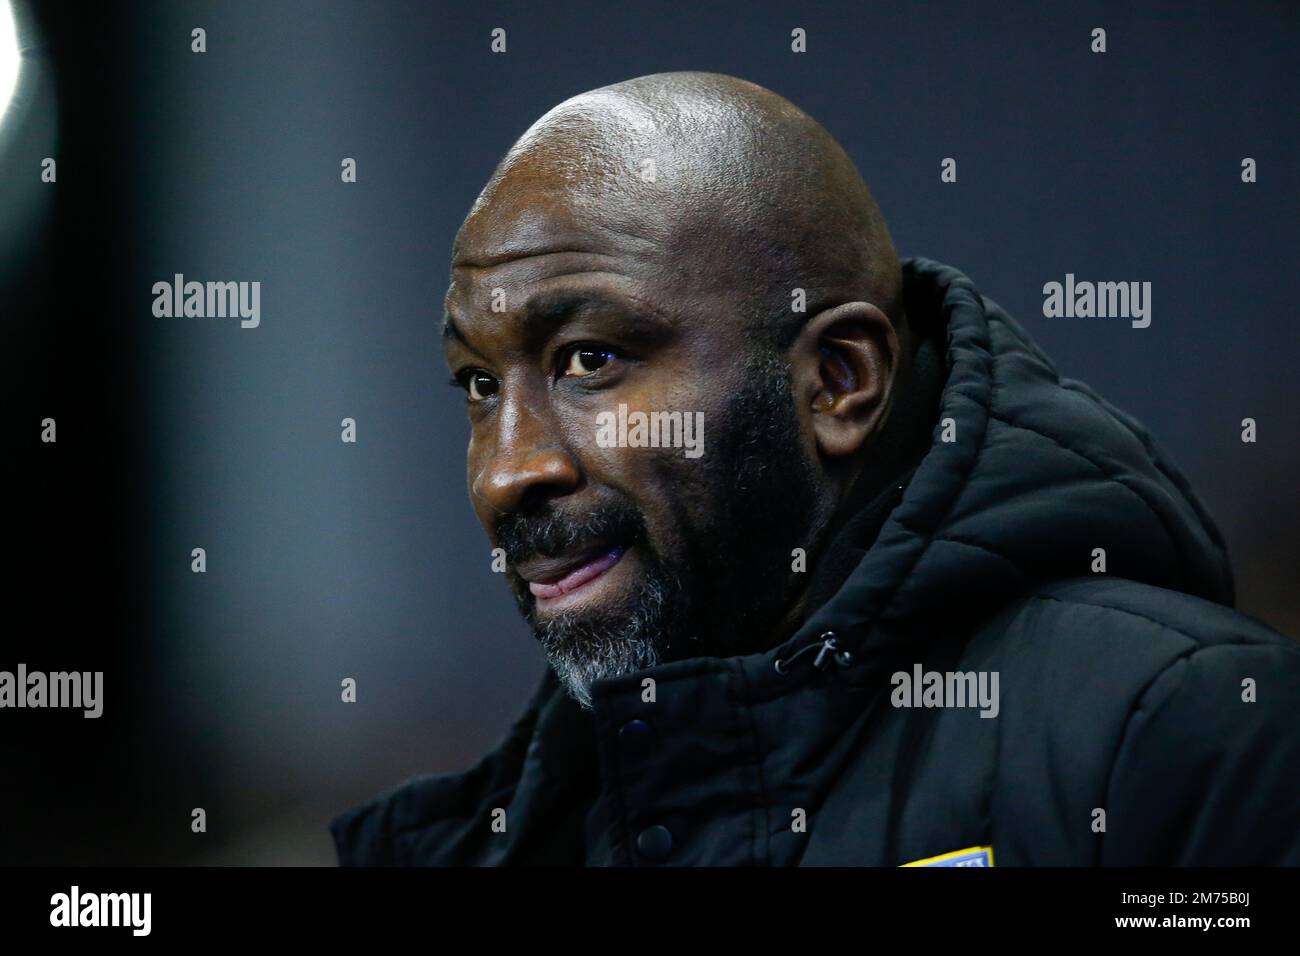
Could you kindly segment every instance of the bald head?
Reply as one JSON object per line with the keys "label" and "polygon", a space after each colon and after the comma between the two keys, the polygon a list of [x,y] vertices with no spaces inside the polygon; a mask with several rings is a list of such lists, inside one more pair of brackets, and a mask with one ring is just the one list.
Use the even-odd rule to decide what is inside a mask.
{"label": "bald head", "polygon": [[[640,77],[573,97],[543,115],[511,148],[474,205],[455,242],[454,264],[487,265],[538,252],[539,230],[549,231],[555,249],[599,252],[602,239],[611,235],[636,244],[696,295],[731,303],[778,347],[785,348],[806,316],[840,302],[864,300],[877,306],[897,325],[902,322],[900,266],[886,224],[854,164],[822,126],[782,97],[753,83],[720,74],[681,71]],[[792,289],[805,289],[805,310],[792,312]]]}
{"label": "bald head", "polygon": [[[850,160],[822,127],[785,100],[753,84],[716,74],[678,73],[644,77],[583,94],[549,111],[520,138],[497,168],[457,236],[444,332],[446,362],[466,397],[471,430],[466,466],[471,499],[488,535],[506,556],[516,600],[571,694],[583,702],[593,681],[685,654],[731,654],[785,633],[799,621],[808,576],[791,568],[793,549],[819,555],[839,513],[874,486],[880,434],[908,362],[900,328],[900,268],[879,211]],[[631,428],[615,434],[610,423],[648,415],[683,427],[644,442]]]}

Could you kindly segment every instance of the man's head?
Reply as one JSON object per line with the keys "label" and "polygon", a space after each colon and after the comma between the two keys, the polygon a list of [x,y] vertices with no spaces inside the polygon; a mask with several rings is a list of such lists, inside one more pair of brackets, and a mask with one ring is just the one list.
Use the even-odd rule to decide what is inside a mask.
{"label": "man's head", "polygon": [[[708,73],[670,73],[639,78],[570,98],[542,117],[512,147],[475,203],[455,240],[444,339],[448,364],[469,398],[468,484],[473,505],[493,544],[504,550],[516,599],[570,693],[585,704],[591,682],[684,656],[736,654],[771,646],[798,622],[804,579],[795,548],[814,561],[869,459],[907,361],[899,263],[880,212],[851,161],[821,126],[779,96],[745,81]],[[680,447],[693,424],[698,448]]]}

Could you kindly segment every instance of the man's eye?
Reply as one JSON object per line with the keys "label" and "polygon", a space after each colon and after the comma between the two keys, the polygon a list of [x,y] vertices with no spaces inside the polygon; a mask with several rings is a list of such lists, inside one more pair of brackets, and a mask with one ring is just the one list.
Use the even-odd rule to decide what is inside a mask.
{"label": "man's eye", "polygon": [[568,360],[563,372],[564,376],[585,376],[596,372],[608,362],[616,357],[614,353],[606,349],[590,346],[582,346],[572,350],[569,354]]}
{"label": "man's eye", "polygon": [[499,384],[492,376],[480,371],[470,371],[463,374],[460,379],[460,383],[466,390],[470,401],[475,402],[484,400],[497,392]]}

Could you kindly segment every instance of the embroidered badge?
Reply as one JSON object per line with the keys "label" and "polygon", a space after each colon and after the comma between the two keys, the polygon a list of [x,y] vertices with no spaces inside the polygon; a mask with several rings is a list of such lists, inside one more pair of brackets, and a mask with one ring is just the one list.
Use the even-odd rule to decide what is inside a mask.
{"label": "embroidered badge", "polygon": [[994,866],[993,857],[993,850],[991,846],[967,848],[903,864],[904,867],[990,867]]}

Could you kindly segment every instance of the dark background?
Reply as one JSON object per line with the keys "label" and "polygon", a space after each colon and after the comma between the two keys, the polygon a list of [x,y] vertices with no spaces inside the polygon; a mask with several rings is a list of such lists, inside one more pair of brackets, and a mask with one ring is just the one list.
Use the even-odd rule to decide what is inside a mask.
{"label": "dark background", "polygon": [[[820,119],[858,164],[890,223],[899,252],[954,264],[1025,324],[1066,375],[1083,379],[1147,424],[1183,467],[1225,533],[1238,577],[1239,608],[1298,635],[1297,382],[1300,227],[1300,16],[1294,3],[591,4],[380,2],[19,3],[24,72],[0,129],[0,313],[3,317],[9,544],[0,669],[105,670],[105,716],[87,721],[76,711],[0,711],[0,863],[333,863],[329,818],[414,773],[464,769],[495,743],[521,709],[545,662],[517,616],[465,497],[463,403],[446,387],[438,337],[452,235],[501,154],[534,119],[569,95],[640,74],[687,68],[733,73],[772,88]],[[1122,319],[1044,319],[1041,286],[1070,272],[1080,279],[1151,281],[1154,321],[1142,331]],[[197,280],[262,281],[262,326],[243,330],[237,320],[154,318],[151,285],[178,272]],[[357,158],[358,183],[340,183],[341,158]],[[57,419],[58,444],[41,444],[39,421]],[[208,573],[190,573],[190,550],[207,548]],[[343,417],[358,420],[358,444],[338,440]],[[58,183],[40,182],[42,157],[58,159]],[[490,30],[507,29],[508,53],[489,52]],[[958,183],[940,183],[940,161],[958,159]],[[1107,29],[1108,53],[1090,53],[1092,27]],[[342,678],[358,680],[358,703],[340,703]],[[190,832],[191,808],[207,809],[208,833]],[[1258,443],[1240,442],[1242,418],[1258,420]],[[792,28],[807,29],[808,53],[790,52]],[[190,29],[202,26],[209,52],[191,53]],[[1240,182],[1245,156],[1257,159],[1259,182]]]}

